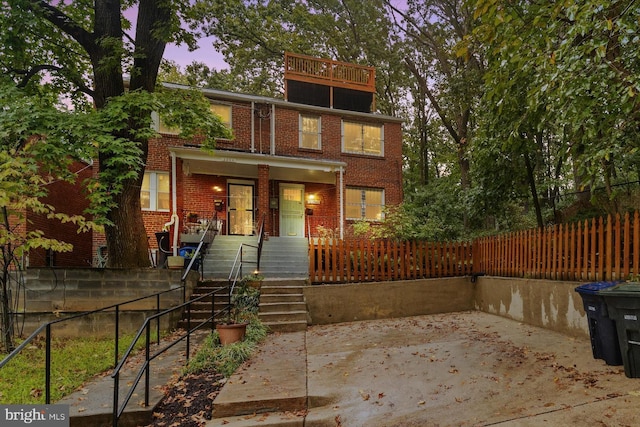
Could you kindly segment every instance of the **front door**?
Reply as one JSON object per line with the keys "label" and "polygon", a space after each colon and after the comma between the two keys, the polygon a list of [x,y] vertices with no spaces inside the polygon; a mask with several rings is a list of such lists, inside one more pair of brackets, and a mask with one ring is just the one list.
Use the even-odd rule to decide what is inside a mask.
{"label": "front door", "polygon": [[280,193],[280,236],[287,237],[304,237],[304,185],[300,184],[288,184],[280,183]]}
{"label": "front door", "polygon": [[254,188],[253,184],[235,183],[228,183],[228,190],[229,202],[227,211],[228,219],[228,234],[235,235],[250,235],[254,234]]}

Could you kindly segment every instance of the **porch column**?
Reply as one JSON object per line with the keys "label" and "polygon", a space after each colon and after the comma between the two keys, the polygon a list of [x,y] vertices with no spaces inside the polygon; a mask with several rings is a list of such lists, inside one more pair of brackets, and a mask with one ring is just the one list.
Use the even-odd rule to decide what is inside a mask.
{"label": "porch column", "polygon": [[264,230],[270,232],[272,231],[272,227],[270,215],[268,215],[269,211],[269,165],[258,165],[257,203],[257,211],[256,222],[259,224],[265,214],[265,219]]}

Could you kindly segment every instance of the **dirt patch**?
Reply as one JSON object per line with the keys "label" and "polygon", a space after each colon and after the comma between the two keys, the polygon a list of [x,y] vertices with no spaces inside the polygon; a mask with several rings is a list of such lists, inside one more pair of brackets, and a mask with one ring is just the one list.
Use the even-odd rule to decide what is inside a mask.
{"label": "dirt patch", "polygon": [[225,382],[224,376],[212,370],[208,370],[195,374],[186,375],[167,385],[164,391],[166,395],[154,411],[153,422],[147,427],[203,427],[212,416],[213,402]]}

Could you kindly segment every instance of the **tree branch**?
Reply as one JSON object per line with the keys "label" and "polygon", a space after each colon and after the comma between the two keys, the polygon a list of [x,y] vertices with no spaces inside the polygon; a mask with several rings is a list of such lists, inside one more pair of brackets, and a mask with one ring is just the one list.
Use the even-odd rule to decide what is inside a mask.
{"label": "tree branch", "polygon": [[48,21],[64,32],[68,34],[76,40],[88,53],[95,49],[95,36],[83,28],[56,7],[49,5],[46,1],[38,0],[30,0],[28,4],[31,11],[37,14],[40,14]]}
{"label": "tree branch", "polygon": [[[65,69],[62,67],[50,64],[41,64],[43,65],[38,65],[28,70],[13,69],[11,71],[23,76],[18,86],[18,87],[22,88],[26,86],[30,80],[32,78],[40,72],[43,71],[50,71],[62,74],[64,74]],[[90,88],[86,86],[82,80],[68,76],[66,76],[71,82],[77,86],[80,91],[90,96],[94,96],[94,91]]]}
{"label": "tree branch", "polygon": [[433,93],[429,87],[424,77],[420,73],[412,59],[408,57],[405,57],[405,62],[411,72],[416,78],[421,88],[427,96],[442,121],[443,124],[457,144],[459,145],[463,142],[451,122],[446,116],[444,111],[439,104]]}

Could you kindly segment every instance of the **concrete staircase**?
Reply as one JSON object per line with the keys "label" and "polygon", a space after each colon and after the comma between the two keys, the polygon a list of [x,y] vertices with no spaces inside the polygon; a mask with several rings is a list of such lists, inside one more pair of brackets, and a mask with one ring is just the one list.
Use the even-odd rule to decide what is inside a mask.
{"label": "concrete staircase", "polygon": [[[191,304],[190,313],[191,328],[209,318],[211,315],[212,303],[211,305],[212,296],[209,296]],[[206,280],[198,283],[192,294],[191,299],[195,299],[222,287],[226,286],[227,281],[215,280]],[[218,295],[215,295],[214,307],[214,311],[221,310],[228,302],[228,295],[222,292]],[[187,318],[187,311],[185,310],[183,317],[178,323],[178,327],[185,329],[188,327]],[[218,317],[215,321],[220,321],[225,320]]]}
{"label": "concrete staircase", "polygon": [[307,327],[308,312],[302,289],[305,285],[305,280],[291,280],[277,279],[275,280],[265,280],[262,285],[259,312],[259,316],[262,322],[269,327],[272,332],[290,332],[305,331]]}
{"label": "concrete staircase", "polygon": [[[259,316],[262,322],[269,327],[272,332],[288,332],[305,331],[307,327],[307,319],[308,315],[303,293],[303,288],[306,283],[302,280],[265,280],[262,285],[259,312]],[[210,296],[192,304],[190,310],[191,328],[211,317],[212,297]],[[192,295],[192,300],[225,286],[227,282],[223,280],[207,280],[199,283]],[[228,298],[225,294],[215,295],[214,308],[215,312],[221,309],[228,303]],[[179,321],[179,327],[186,329],[188,325],[185,311],[183,319]],[[215,320],[225,320],[219,318]]]}
{"label": "concrete staircase", "polygon": [[[265,278],[287,278],[304,279],[308,278],[308,242],[306,238],[271,237],[263,242],[260,272]],[[228,278],[239,248],[242,243],[257,246],[257,236],[234,236],[218,235],[208,249],[203,262],[203,274],[206,279],[224,279]],[[256,270],[257,250],[251,247],[245,246],[243,250],[243,260],[246,264],[243,268],[243,274],[248,274]]]}

